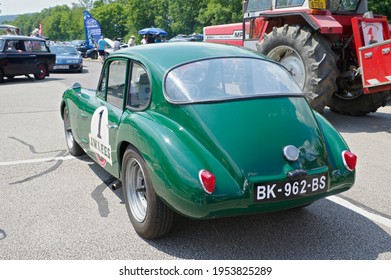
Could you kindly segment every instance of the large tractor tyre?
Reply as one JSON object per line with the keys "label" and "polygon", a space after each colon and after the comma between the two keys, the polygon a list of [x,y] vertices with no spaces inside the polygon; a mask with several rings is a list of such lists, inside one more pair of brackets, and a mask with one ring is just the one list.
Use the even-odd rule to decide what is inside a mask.
{"label": "large tractor tyre", "polygon": [[263,54],[285,66],[296,80],[306,95],[306,97],[312,108],[321,113],[323,112],[324,107],[328,105],[331,99],[332,95],[337,89],[336,79],[339,75],[339,71],[336,64],[336,56],[331,49],[331,43],[320,35],[304,26],[293,26],[285,25],[282,27],[274,27],[272,31],[264,36],[263,40],[257,44],[257,50]]}
{"label": "large tractor tyre", "polygon": [[170,231],[173,224],[174,217],[174,213],[171,209],[167,207],[157,195],[154,189],[146,163],[139,153],[130,145],[125,152],[122,163],[122,186],[125,205],[131,222],[138,235],[147,239],[153,239],[161,237]]}
{"label": "large tractor tyre", "polygon": [[350,94],[345,92],[343,93],[338,92],[333,95],[331,101],[329,105],[331,111],[341,114],[356,116],[361,116],[376,112],[379,107],[385,106],[388,100],[391,96],[391,91],[385,91],[376,93],[368,94],[364,94],[362,89],[360,89],[358,94]]}

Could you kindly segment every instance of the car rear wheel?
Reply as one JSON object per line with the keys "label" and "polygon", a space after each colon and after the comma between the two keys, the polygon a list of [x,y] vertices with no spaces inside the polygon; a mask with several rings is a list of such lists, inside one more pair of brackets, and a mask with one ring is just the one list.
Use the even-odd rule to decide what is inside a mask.
{"label": "car rear wheel", "polygon": [[173,223],[174,213],[161,200],[157,195],[153,187],[145,161],[137,151],[129,146],[124,155],[122,165],[122,186],[124,199],[127,211],[131,222],[137,234],[146,239],[154,239],[160,237],[169,232]]}
{"label": "car rear wheel", "polygon": [[2,83],[4,78],[4,76],[2,71],[0,68],[0,83]]}
{"label": "car rear wheel", "polygon": [[42,64],[39,64],[38,67],[37,72],[34,76],[36,80],[40,80],[45,79],[45,78],[47,75],[47,69],[46,65]]}
{"label": "car rear wheel", "polygon": [[75,141],[72,130],[69,117],[69,113],[67,107],[64,107],[63,117],[64,123],[64,128],[66,143],[70,154],[74,156],[79,156],[85,153],[84,152],[84,151],[76,141]]}

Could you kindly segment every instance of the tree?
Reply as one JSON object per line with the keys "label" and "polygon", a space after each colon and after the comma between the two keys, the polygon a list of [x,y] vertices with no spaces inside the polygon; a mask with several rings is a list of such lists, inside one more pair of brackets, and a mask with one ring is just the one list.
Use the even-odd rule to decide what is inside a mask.
{"label": "tree", "polygon": [[198,21],[199,13],[207,8],[207,0],[194,1],[190,0],[171,0],[169,7],[169,13],[171,21],[171,29],[173,34],[179,34],[177,33],[187,34],[191,34],[195,32],[202,33],[203,25]]}
{"label": "tree", "polygon": [[215,25],[228,23],[241,22],[242,20],[242,0],[209,0],[205,2],[207,2],[207,6],[201,9],[200,14],[198,18],[198,21],[201,26]]}
{"label": "tree", "polygon": [[368,2],[369,10],[373,11],[375,14],[384,15],[388,17],[389,22],[391,22],[391,8],[390,10],[391,4],[391,0],[384,0],[380,1],[378,0],[368,0]]}
{"label": "tree", "polygon": [[127,33],[126,27],[127,25],[128,14],[124,8],[123,4],[119,2],[110,2],[109,4],[96,6],[91,12],[95,19],[99,21],[102,30],[102,34],[106,37],[113,39],[117,37],[122,37],[126,35]]}

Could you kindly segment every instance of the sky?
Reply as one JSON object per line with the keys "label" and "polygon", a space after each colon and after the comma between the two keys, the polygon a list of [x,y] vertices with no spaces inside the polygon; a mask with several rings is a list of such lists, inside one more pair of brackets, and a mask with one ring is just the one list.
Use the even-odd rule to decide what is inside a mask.
{"label": "sky", "polygon": [[39,12],[46,8],[54,7],[58,5],[63,5],[65,4],[72,8],[72,3],[80,4],[78,0],[0,0],[0,8],[1,12],[0,15],[4,16],[5,15],[16,15],[28,13],[32,13]]}

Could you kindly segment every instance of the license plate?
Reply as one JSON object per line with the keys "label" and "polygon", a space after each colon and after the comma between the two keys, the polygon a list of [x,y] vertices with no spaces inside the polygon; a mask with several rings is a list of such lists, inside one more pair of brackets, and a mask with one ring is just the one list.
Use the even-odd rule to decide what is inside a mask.
{"label": "license plate", "polygon": [[312,0],[312,1],[310,0],[309,3],[309,7],[312,9],[326,9],[326,0]]}
{"label": "license plate", "polygon": [[255,185],[255,190],[254,194],[255,202],[260,202],[279,201],[292,199],[296,198],[303,197],[314,194],[326,192],[327,190],[327,177],[326,173],[322,173],[324,174],[319,174],[296,179],[294,180],[288,180],[258,184]]}
{"label": "license plate", "polygon": [[54,69],[69,69],[69,65],[57,65],[52,68]]}

